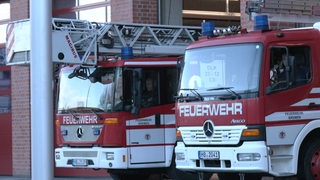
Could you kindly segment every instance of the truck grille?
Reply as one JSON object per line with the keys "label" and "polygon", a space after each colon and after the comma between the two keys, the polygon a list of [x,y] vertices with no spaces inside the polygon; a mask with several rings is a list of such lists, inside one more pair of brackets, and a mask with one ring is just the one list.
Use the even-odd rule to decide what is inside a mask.
{"label": "truck grille", "polygon": [[96,125],[62,125],[61,128],[61,132],[64,142],[68,143],[73,142],[96,142],[99,137],[101,133],[103,125],[99,125],[95,124]]}
{"label": "truck grille", "polygon": [[181,133],[183,140],[186,145],[235,145],[239,143],[243,129],[246,129],[246,126],[215,126],[213,135],[211,137],[207,137],[204,133],[203,127],[195,126],[191,126],[193,127],[180,127],[179,129]]}
{"label": "truck grille", "polygon": [[63,151],[63,156],[66,157],[97,157],[98,152],[96,151]]}

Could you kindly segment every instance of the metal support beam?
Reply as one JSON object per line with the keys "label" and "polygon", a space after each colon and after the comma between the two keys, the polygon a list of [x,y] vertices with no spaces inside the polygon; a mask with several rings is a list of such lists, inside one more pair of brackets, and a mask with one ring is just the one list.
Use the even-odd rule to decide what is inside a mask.
{"label": "metal support beam", "polygon": [[51,26],[52,6],[52,1],[44,1],[30,0],[31,37],[31,65],[30,63],[31,71],[31,85],[30,83],[31,91],[31,166],[32,170],[31,175],[32,180],[52,180],[54,176],[53,171],[54,154],[53,151],[53,111],[52,78],[51,41],[52,42]]}

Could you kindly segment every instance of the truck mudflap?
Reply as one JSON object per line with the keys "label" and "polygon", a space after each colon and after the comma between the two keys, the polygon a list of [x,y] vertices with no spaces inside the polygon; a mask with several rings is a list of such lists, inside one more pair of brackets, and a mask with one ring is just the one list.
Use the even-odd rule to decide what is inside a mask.
{"label": "truck mudflap", "polygon": [[196,171],[219,172],[256,172],[268,172],[268,149],[266,146],[264,141],[256,141],[254,142],[244,142],[241,146],[237,147],[212,147],[208,146],[186,147],[183,142],[178,142],[175,148],[176,162],[176,168],[185,171]]}
{"label": "truck mudflap", "polygon": [[102,148],[98,147],[86,148],[77,148],[64,147],[60,148],[55,148],[55,163],[56,167],[80,168],[117,168],[124,169],[128,168],[127,148]]}

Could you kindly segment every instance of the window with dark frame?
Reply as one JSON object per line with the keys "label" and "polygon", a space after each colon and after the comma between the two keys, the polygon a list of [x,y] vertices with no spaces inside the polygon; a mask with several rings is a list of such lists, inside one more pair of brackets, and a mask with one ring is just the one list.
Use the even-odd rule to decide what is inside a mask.
{"label": "window with dark frame", "polygon": [[311,80],[311,52],[310,47],[306,46],[289,46],[285,47],[272,47],[270,57],[271,57],[270,62],[270,83],[271,87],[275,90],[279,90],[291,88],[303,85],[309,83]]}

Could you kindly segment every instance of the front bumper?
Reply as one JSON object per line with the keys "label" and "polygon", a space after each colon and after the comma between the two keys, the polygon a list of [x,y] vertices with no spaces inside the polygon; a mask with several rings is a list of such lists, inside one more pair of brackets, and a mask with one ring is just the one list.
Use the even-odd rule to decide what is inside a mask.
{"label": "front bumper", "polygon": [[[183,142],[178,142],[175,148],[176,160],[176,167],[184,171],[196,171],[219,172],[252,172],[259,173],[268,172],[268,150],[266,146],[264,141],[259,141],[257,142],[244,142],[241,146],[237,147],[220,147],[200,146],[186,147]],[[218,152],[219,156],[218,158],[208,160],[200,159],[198,155],[199,151],[207,151]]]}
{"label": "front bumper", "polygon": [[77,148],[64,147],[60,148],[55,148],[55,167],[84,168],[93,168],[124,169],[128,168],[128,164],[127,149],[125,148],[103,148],[99,147],[85,148]]}

